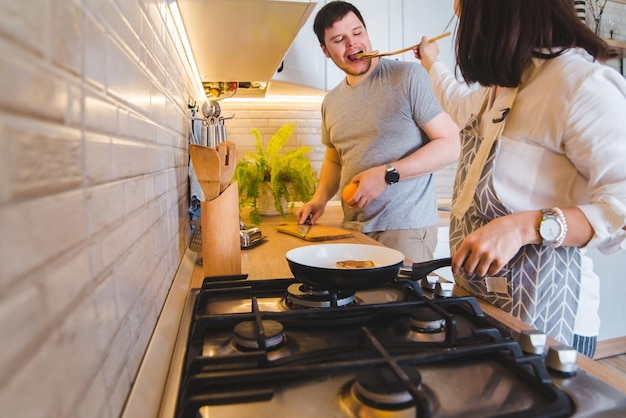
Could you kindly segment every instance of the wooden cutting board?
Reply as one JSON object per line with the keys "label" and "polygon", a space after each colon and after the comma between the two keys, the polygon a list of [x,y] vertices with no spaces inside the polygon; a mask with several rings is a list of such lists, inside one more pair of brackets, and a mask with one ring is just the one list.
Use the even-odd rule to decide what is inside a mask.
{"label": "wooden cutting board", "polygon": [[280,232],[298,237],[307,241],[322,241],[345,238],[349,238],[353,236],[350,231],[340,228],[319,224],[312,225],[304,239],[298,232],[298,224],[295,222],[285,222],[277,225],[277,230]]}

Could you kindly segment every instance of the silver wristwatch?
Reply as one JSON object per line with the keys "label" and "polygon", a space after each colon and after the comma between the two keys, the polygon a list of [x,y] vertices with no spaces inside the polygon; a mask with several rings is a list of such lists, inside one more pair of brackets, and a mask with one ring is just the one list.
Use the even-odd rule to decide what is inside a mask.
{"label": "silver wristwatch", "polygon": [[559,247],[563,244],[567,231],[567,223],[562,211],[558,208],[554,208],[542,210],[543,217],[539,225],[538,231],[544,245],[549,245],[555,248]]}

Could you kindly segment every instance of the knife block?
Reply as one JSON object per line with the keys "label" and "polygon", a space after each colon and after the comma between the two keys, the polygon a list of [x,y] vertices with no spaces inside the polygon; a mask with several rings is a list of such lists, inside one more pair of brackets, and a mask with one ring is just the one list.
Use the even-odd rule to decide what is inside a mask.
{"label": "knife block", "polygon": [[233,182],[217,197],[208,201],[201,201],[201,220],[203,267],[204,276],[234,275],[241,274],[241,264],[240,229],[238,187],[238,182]]}

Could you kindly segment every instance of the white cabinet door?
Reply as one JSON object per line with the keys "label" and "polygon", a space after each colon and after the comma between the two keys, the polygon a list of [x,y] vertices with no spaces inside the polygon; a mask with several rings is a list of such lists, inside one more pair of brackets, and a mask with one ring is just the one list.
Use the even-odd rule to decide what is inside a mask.
{"label": "white cabinet door", "polygon": [[[426,36],[430,38],[434,37],[446,31],[450,31],[452,35],[439,41],[440,51],[440,59],[450,70],[454,69],[455,62],[454,51],[453,36],[456,24],[456,16],[447,29],[446,27],[453,17],[454,13],[453,8],[454,0],[403,0],[402,5],[403,9],[402,14],[403,18],[402,22],[403,30],[403,46],[395,49],[401,49],[402,47],[414,45],[420,42],[422,36]],[[404,60],[409,62],[416,61],[411,50],[409,52],[402,54]]]}
{"label": "white cabinet door", "polygon": [[[438,242],[433,255],[434,259],[437,259],[450,257],[449,238],[449,226],[439,226],[438,233]],[[452,271],[450,267],[444,267],[435,271],[435,273],[444,278],[454,283],[454,277]]]}
{"label": "white cabinet door", "polygon": [[586,255],[592,259],[594,267],[594,272],[599,276],[600,282],[600,302],[599,313],[601,320],[600,334],[598,340],[603,340],[622,337],[626,336],[626,257],[623,253],[619,253],[610,255],[604,255],[594,248],[587,250]]}
{"label": "white cabinet door", "polygon": [[282,67],[274,75],[272,80],[296,84],[322,90],[326,87],[326,59],[320,47],[319,42],[313,30],[313,24],[317,13],[325,4],[324,0],[320,0],[304,26],[302,27],[290,48],[283,61]]}

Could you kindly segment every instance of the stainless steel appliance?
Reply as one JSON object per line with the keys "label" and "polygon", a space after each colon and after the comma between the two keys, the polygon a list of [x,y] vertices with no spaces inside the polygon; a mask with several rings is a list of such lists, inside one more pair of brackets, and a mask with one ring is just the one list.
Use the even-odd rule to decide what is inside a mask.
{"label": "stainless steel appliance", "polygon": [[431,275],[419,280],[402,270],[399,277],[376,289],[331,292],[309,288],[292,278],[267,280],[247,280],[245,276],[206,277],[201,289],[193,289],[186,306],[162,403],[161,416],[183,418],[198,417],[437,417],[626,417],[626,395],[575,367],[575,356],[568,347],[545,347],[545,336],[536,332],[517,333],[484,314],[473,297],[449,297],[451,284]]}

